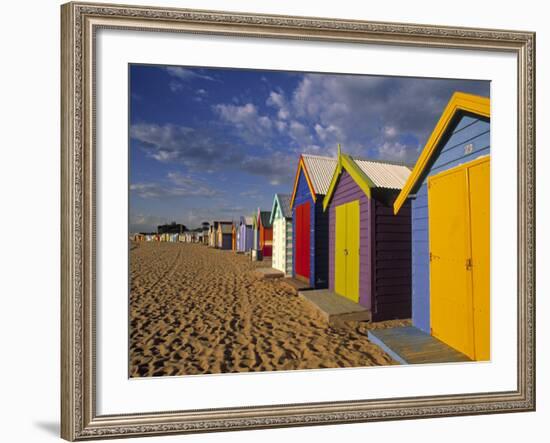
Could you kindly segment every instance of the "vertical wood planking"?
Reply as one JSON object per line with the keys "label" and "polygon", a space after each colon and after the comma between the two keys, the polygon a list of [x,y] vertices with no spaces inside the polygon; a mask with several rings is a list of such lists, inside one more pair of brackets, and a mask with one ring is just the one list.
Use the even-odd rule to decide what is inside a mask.
{"label": "vertical wood planking", "polygon": [[[467,115],[461,117],[453,127],[449,129],[450,134],[440,148],[432,165],[425,172],[422,183],[412,201],[412,317],[414,326],[430,334],[429,273],[429,248],[428,233],[429,227],[427,189],[427,178],[438,173],[490,153],[490,123],[484,119]],[[471,152],[467,153],[465,147],[471,145]]]}
{"label": "vertical wood planking", "polygon": [[333,292],[335,289],[335,228],[336,223],[335,216],[335,208],[339,205],[355,200],[359,200],[359,223],[360,227],[359,240],[360,253],[359,292],[359,303],[367,308],[371,309],[371,294],[370,281],[371,267],[369,237],[369,201],[367,197],[347,172],[343,170],[337,183],[336,188],[326,212],[328,216],[329,255],[328,259],[329,269],[328,275],[329,281],[329,287]]}

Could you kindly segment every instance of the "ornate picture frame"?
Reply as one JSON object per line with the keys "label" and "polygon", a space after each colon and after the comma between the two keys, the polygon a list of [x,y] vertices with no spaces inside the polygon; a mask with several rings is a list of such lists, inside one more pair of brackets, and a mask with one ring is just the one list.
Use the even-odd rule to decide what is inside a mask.
{"label": "ornate picture frame", "polygon": [[[374,22],[146,7],[139,7],[73,2],[61,7],[62,34],[61,47],[62,102],[61,253],[62,274],[61,331],[62,364],[61,369],[61,436],[70,441],[102,438],[219,431],[435,417],[528,411],[535,410],[535,34],[530,32]],[[429,48],[470,49],[514,53],[517,57],[518,95],[517,100],[518,129],[517,214],[518,233],[517,304],[518,308],[517,389],[513,391],[369,400],[344,401],[181,411],[162,411],[143,414],[97,415],[96,410],[95,335],[96,244],[95,91],[95,36],[98,29],[191,33],[197,34],[391,45]]]}

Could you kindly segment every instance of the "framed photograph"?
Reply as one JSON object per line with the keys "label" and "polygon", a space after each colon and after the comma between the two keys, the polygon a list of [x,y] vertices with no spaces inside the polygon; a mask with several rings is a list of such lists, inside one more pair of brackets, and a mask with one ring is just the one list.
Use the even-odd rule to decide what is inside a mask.
{"label": "framed photograph", "polygon": [[531,32],[144,7],[75,2],[61,7],[62,27],[62,437],[70,441],[90,439],[528,411],[535,410],[535,35]]}

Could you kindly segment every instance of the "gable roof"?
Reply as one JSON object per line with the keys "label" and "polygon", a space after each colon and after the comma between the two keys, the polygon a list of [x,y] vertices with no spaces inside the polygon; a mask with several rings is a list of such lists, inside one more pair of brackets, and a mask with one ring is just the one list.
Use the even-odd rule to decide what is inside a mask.
{"label": "gable roof", "polygon": [[251,226],[253,223],[253,217],[241,216],[240,219],[240,225],[244,224],[248,226]]}
{"label": "gable roof", "polygon": [[287,218],[291,218],[292,217],[292,213],[290,205],[290,194],[277,194],[279,199],[279,202],[283,216],[283,217]]}
{"label": "gable roof", "polygon": [[281,194],[277,193],[274,197],[270,218],[270,223],[273,224],[276,212],[277,207],[280,207],[283,217],[288,219],[292,217],[292,212],[290,206],[290,194]]}
{"label": "gable roof", "polygon": [[375,187],[401,190],[410,175],[412,168],[404,164],[373,160],[359,159],[350,157],[366,176],[374,183]]}
{"label": "gable roof", "polygon": [[411,174],[394,203],[394,212],[396,215],[410,194],[416,192],[421,182],[421,178],[426,168],[431,164],[430,160],[436,151],[444,137],[449,127],[456,121],[456,117],[464,113],[472,114],[486,118],[490,118],[490,98],[460,92],[455,92],[449,101],[440,118],[429,138],[416,163]]}
{"label": "gable roof", "polygon": [[293,190],[290,200],[290,208],[293,207],[300,174],[302,170],[313,199],[316,202],[316,195],[325,195],[328,191],[334,171],[337,165],[337,159],[333,158],[307,154],[301,154],[298,164]]}
{"label": "gable roof", "polygon": [[270,218],[271,214],[271,211],[259,211],[258,216],[259,223],[265,228],[270,228],[271,226]]}
{"label": "gable roof", "polygon": [[343,170],[346,170],[351,177],[369,198],[371,197],[371,189],[378,188],[400,190],[406,182],[412,170],[405,164],[366,159],[356,159],[349,155],[342,154],[339,147],[338,159],[338,163],[333,175],[329,189],[323,201],[323,208],[325,211],[329,204],[337,185],[338,179]]}

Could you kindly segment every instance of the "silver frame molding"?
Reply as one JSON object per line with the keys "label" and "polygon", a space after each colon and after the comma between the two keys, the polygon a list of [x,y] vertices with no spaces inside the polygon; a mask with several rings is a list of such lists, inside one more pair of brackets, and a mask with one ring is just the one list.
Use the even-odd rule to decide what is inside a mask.
{"label": "silver frame molding", "polygon": [[[84,3],[69,3],[61,6],[61,74],[62,86],[61,109],[62,170],[61,183],[61,319],[61,436],[70,441],[102,438],[269,428],[449,416],[529,411],[535,410],[535,34],[531,32],[465,28],[252,14]],[[518,348],[518,378],[516,391],[390,399],[280,405],[273,406],[98,416],[95,407],[95,179],[95,121],[94,35],[99,28],[307,40],[366,43],[437,48],[455,48],[510,52],[517,55],[518,89],[518,215]]]}

